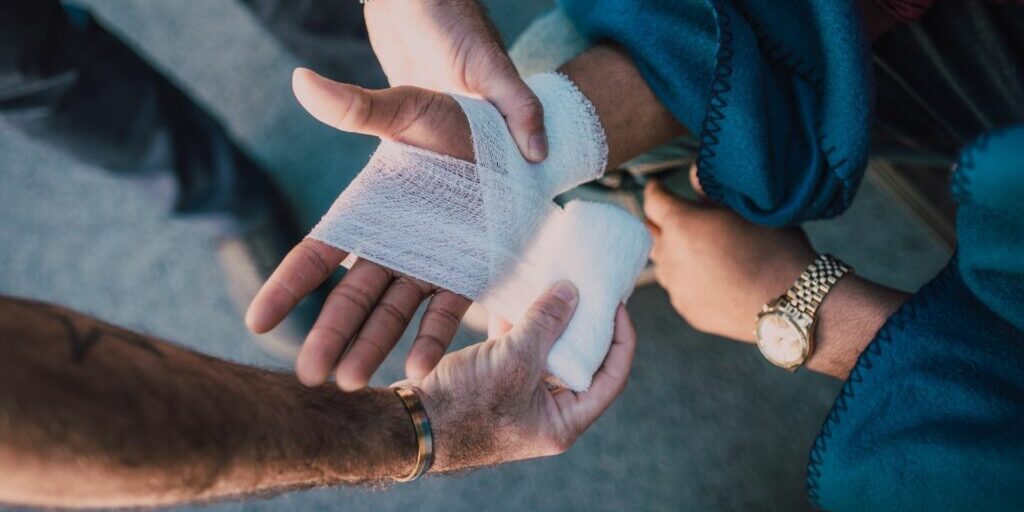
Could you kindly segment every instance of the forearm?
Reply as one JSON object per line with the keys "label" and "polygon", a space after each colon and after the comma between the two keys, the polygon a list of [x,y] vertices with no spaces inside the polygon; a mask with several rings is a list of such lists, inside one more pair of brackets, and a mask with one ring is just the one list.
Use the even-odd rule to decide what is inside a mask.
{"label": "forearm", "polygon": [[370,390],[344,395],[331,385],[307,390],[294,377],[217,360],[50,305],[0,298],[0,341],[5,356],[0,357],[0,475],[0,502],[45,506],[147,506],[293,488],[346,483],[375,482],[409,473],[414,463],[416,442],[410,419],[399,399],[390,390]]}
{"label": "forearm", "polygon": [[666,143],[675,137],[685,134],[686,130],[657,98],[627,54],[617,47],[607,44],[598,44],[561,66],[560,71],[570,78],[594,106],[605,132],[609,151],[608,168],[614,168],[626,161],[647,151]]}

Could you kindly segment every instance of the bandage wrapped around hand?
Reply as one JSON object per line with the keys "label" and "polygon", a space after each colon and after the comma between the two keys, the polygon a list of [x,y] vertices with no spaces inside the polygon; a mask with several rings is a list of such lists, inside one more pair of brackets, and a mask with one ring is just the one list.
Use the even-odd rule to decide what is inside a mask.
{"label": "bandage wrapped around hand", "polygon": [[620,208],[607,204],[573,201],[561,209],[552,201],[557,195],[601,175],[606,165],[607,149],[603,130],[592,105],[565,76],[551,73],[534,76],[526,80],[543,104],[550,151],[547,160],[536,165],[523,159],[500,113],[486,101],[453,96],[467,115],[472,133],[476,164],[391,141],[383,141],[365,168],[341,195],[309,236],[358,256],[481,302],[489,311],[516,323],[532,302],[557,281],[567,278],[577,286],[580,295],[576,313],[548,356],[548,370],[572,390],[586,390],[610,347],[615,309],[628,298],[645,263],[651,242],[643,224]]}

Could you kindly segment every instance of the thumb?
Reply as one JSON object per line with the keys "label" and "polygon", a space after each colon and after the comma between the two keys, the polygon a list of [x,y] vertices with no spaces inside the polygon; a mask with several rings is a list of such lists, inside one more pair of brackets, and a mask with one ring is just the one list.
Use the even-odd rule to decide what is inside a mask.
{"label": "thumb", "polygon": [[487,80],[472,81],[477,83],[476,90],[472,91],[495,105],[506,119],[508,128],[523,156],[530,161],[537,162],[543,161],[547,157],[548,151],[547,138],[544,127],[544,114],[541,102],[517,72],[507,54],[502,49],[496,49],[497,55],[487,60],[493,68],[481,73]]}
{"label": "thumb", "polygon": [[415,87],[404,86],[375,91],[327,79],[308,69],[299,68],[294,71],[292,81],[293,91],[300,104],[316,119],[339,130],[396,140],[428,150],[467,160],[473,160],[472,146],[468,122],[460,108],[451,97],[441,93]]}
{"label": "thumb", "polygon": [[575,286],[568,281],[560,281],[533,303],[520,321],[516,323],[510,333],[509,339],[515,340],[515,343],[522,344],[532,353],[536,354],[542,359],[546,358],[552,346],[565,329],[573,315],[578,302],[578,292]]}
{"label": "thumb", "polygon": [[659,182],[652,180],[645,186],[643,206],[644,213],[648,221],[659,227],[670,221],[672,217],[689,212],[697,206],[672,194]]}

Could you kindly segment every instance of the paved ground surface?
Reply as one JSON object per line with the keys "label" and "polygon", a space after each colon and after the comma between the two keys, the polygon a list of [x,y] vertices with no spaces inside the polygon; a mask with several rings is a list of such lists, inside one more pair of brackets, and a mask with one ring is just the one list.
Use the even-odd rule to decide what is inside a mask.
{"label": "paved ground surface", "polygon": [[[806,510],[803,480],[807,451],[840,386],[837,381],[804,372],[793,375],[771,369],[753,348],[696,333],[673,313],[664,292],[650,285],[637,291],[630,305],[642,340],[629,389],[601,420],[564,456],[481,471],[460,477],[436,478],[390,490],[332,489],[293,493],[268,500],[215,504],[197,508],[218,510],[625,510]],[[226,358],[264,366],[276,366],[252,344],[226,294],[214,251],[221,227],[214,219],[170,218],[167,185],[158,179],[123,179],[83,165],[22,138],[0,123],[0,293],[50,300]],[[266,35],[246,11],[234,3],[191,0],[167,3],[132,0],[91,0],[88,4],[219,116],[248,150],[277,173],[290,197],[306,206],[308,223],[361,166],[373,141],[336,134],[307,118],[290,97],[288,78],[297,61]],[[904,213],[868,182],[850,212],[837,221],[809,226],[818,247],[843,256],[863,275],[913,290],[945,263],[946,255]],[[514,34],[543,6],[538,1],[495,6],[505,34]],[[400,376],[401,358],[391,359],[376,380],[385,384]],[[464,344],[477,336],[467,331],[459,337]]]}

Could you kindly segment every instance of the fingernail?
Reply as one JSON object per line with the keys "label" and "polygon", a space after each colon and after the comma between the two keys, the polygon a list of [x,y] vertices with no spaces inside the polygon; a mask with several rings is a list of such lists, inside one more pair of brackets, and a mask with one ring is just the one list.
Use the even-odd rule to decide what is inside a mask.
{"label": "fingernail", "polygon": [[571,282],[564,280],[557,283],[552,290],[553,294],[564,301],[570,303],[574,302],[578,298],[578,293],[576,288]]}
{"label": "fingernail", "polygon": [[532,159],[536,161],[543,160],[547,155],[548,145],[547,147],[546,132],[541,132],[531,136],[529,140],[529,152]]}

